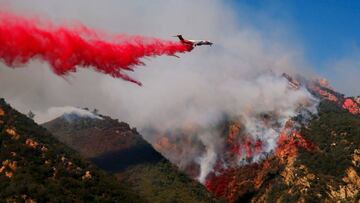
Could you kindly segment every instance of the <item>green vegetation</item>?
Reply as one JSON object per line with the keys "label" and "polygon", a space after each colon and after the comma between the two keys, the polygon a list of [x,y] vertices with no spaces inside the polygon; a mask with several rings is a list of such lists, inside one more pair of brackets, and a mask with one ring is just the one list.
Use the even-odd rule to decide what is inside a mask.
{"label": "green vegetation", "polygon": [[[299,152],[292,169],[286,168],[287,166],[280,167],[279,174],[285,170],[292,170],[293,179],[285,183],[286,179],[279,175],[274,176],[273,179],[268,179],[268,181],[256,194],[255,199],[263,201],[262,196],[266,202],[324,202],[326,197],[330,202],[335,201],[358,202],[360,197],[360,193],[355,194],[354,198],[353,196],[334,197],[339,199],[333,200],[331,196],[331,190],[335,193],[340,190],[340,185],[344,188],[347,184],[343,179],[346,175],[346,170],[352,167],[360,174],[360,169],[352,163],[352,156],[355,150],[360,148],[360,118],[346,111],[334,103],[325,100],[320,103],[318,116],[312,119],[309,124],[301,129],[301,135],[307,140],[314,144],[314,149],[310,151],[299,147]],[[352,185],[355,193],[358,186]]]}
{"label": "green vegetation", "polygon": [[302,130],[302,135],[307,139],[314,143],[318,147],[318,151],[314,152],[305,151],[301,151],[300,155],[298,159],[298,164],[305,164],[314,174],[320,174],[334,177],[336,181],[341,181],[345,174],[345,170],[351,166],[352,155],[355,149],[360,148],[360,119],[340,108],[334,104],[323,100],[320,105],[320,109],[318,118],[313,120],[310,124],[309,128]]}
{"label": "green vegetation", "polygon": [[132,189],[144,199],[149,202],[182,202],[186,203],[199,202],[213,202],[217,201],[211,195],[201,184],[196,181],[191,179],[179,170],[159,153],[148,143],[142,137],[135,129],[131,129],[129,125],[112,118],[102,115],[102,119],[83,118],[79,117],[70,121],[66,120],[66,117],[62,116],[51,121],[43,125],[58,139],[80,153],[83,157],[88,157],[101,168],[115,174],[120,182],[130,185]]}
{"label": "green vegetation", "polygon": [[134,189],[139,192],[139,194],[150,202],[185,202],[189,203],[198,202],[215,202],[215,201],[202,185],[195,181],[189,179],[185,174],[178,171],[176,167],[175,167],[167,161],[161,161],[157,163],[144,164],[129,168],[128,170],[123,173],[119,173],[120,179],[131,183]]}
{"label": "green vegetation", "polygon": [[[128,188],[127,184],[116,181],[115,178],[98,169],[90,163],[81,158],[79,154],[59,142],[45,129],[37,125],[30,119],[16,111],[6,104],[4,100],[0,100],[0,108],[6,113],[0,119],[0,169],[3,165],[3,170],[0,174],[0,202],[5,201],[13,201],[22,202],[30,199],[40,202],[142,202],[146,202],[137,194]],[[10,136],[8,129],[13,129],[18,136]],[[6,165],[6,162],[13,164],[12,168]],[[8,171],[8,176],[4,173]],[[85,173],[89,173],[87,177]]]}

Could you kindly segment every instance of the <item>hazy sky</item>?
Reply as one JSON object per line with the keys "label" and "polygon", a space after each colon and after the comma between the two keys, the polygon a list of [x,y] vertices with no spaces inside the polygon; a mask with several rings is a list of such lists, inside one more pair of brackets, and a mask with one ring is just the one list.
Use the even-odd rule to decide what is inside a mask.
{"label": "hazy sky", "polygon": [[[330,80],[333,85],[340,91],[349,95],[360,95],[360,86],[358,83],[360,72],[359,60],[360,38],[360,1],[354,1],[320,0],[316,1],[308,0],[293,1],[267,0],[247,0],[243,1],[231,1],[237,14],[239,19],[261,30],[263,34],[267,35],[268,30],[281,30],[282,34],[278,37],[284,37],[290,39],[289,43],[297,44],[301,46],[306,60],[318,74],[322,75]],[[284,36],[284,30],[286,30],[286,36]]]}

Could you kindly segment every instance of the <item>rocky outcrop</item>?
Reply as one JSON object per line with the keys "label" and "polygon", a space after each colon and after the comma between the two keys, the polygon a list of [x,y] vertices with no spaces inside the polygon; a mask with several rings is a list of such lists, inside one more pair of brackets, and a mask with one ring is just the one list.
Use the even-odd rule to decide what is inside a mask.
{"label": "rocky outcrop", "polygon": [[17,163],[16,161],[6,160],[2,162],[2,166],[0,168],[0,174],[3,173],[4,173],[6,177],[11,178],[12,178],[14,173],[16,172],[17,168]]}
{"label": "rocky outcrop", "polygon": [[89,172],[91,171],[86,171],[84,175],[82,176],[82,180],[90,180],[92,177],[91,173]]}
{"label": "rocky outcrop", "polygon": [[7,128],[5,131],[12,139],[17,140],[20,138],[20,135],[17,133],[15,128],[13,127],[9,127],[11,128]]}
{"label": "rocky outcrop", "polygon": [[360,178],[358,174],[354,168],[352,167],[351,167],[346,170],[346,176],[342,179],[345,183],[337,187],[330,184],[328,186],[329,191],[328,194],[330,198],[327,200],[330,202],[335,200],[336,201],[347,201],[354,202],[359,200],[358,196],[360,189]]}
{"label": "rocky outcrop", "polygon": [[355,149],[353,154],[352,157],[352,164],[356,167],[360,167],[360,147],[359,149]]}
{"label": "rocky outcrop", "polygon": [[358,196],[360,193],[360,177],[356,169],[356,168],[359,169],[360,167],[360,150],[356,149],[355,151],[354,149],[354,154],[352,156],[352,162],[353,166],[352,166],[347,169],[346,170],[346,175],[341,179],[343,180],[345,184],[341,185],[336,191],[333,187],[329,186],[330,188],[330,196],[334,199],[340,200],[344,200],[355,201]]}
{"label": "rocky outcrop", "polygon": [[36,149],[39,144],[39,143],[30,138],[28,138],[27,140],[26,138],[25,145],[29,147],[29,148]]}

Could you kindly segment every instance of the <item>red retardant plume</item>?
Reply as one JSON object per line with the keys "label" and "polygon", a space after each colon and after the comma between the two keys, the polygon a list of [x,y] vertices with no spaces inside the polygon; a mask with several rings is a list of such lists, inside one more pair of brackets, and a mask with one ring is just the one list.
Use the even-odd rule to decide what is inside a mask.
{"label": "red retardant plume", "polygon": [[176,56],[175,54],[191,51],[193,47],[177,42],[167,41],[154,38],[148,38],[140,36],[132,36],[124,35],[109,37],[113,40],[104,40],[105,35],[108,39],[108,35],[102,33],[103,39],[99,37],[99,33],[82,25],[78,25],[72,29],[65,27],[55,27],[49,23],[40,23],[39,20],[32,20],[6,13],[0,13],[0,60],[10,67],[17,67],[25,64],[34,59],[40,59],[48,62],[51,66],[54,73],[58,75],[66,75],[72,72],[76,72],[78,67],[91,68],[99,72],[104,73],[116,78],[120,78],[141,85],[141,83],[124,73],[124,71],[133,71],[133,67],[139,65],[145,65],[140,59],[144,57],[153,57],[163,55]]}

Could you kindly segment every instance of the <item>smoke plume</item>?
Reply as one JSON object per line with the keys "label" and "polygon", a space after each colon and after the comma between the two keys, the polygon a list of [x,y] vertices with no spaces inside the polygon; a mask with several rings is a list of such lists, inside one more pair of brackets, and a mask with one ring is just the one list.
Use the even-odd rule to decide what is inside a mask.
{"label": "smoke plume", "polygon": [[0,13],[0,58],[4,63],[10,67],[16,67],[28,63],[31,59],[38,58],[47,61],[51,66],[53,71],[58,75],[65,75],[71,72],[75,72],[77,67],[89,67],[93,68],[97,71],[103,73],[141,85],[141,83],[125,74],[124,71],[133,71],[133,67],[137,65],[145,65],[140,59],[144,57],[151,57],[163,55],[168,55],[173,56],[177,53],[181,53],[189,51],[193,48],[177,42],[166,41],[154,38],[148,38],[140,36],[130,36],[122,35],[113,37],[115,42],[110,42],[100,39],[98,33],[80,24],[72,30],[66,27],[55,27],[48,23],[42,26],[34,20],[30,20],[7,13]]}
{"label": "smoke plume", "polygon": [[[316,101],[306,89],[301,87],[296,89],[289,88],[289,82],[280,75],[284,72],[291,74],[303,72],[307,62],[303,59],[301,47],[287,35],[279,32],[287,29],[286,25],[281,25],[277,22],[271,24],[271,16],[262,16],[269,21],[270,30],[260,31],[253,27],[246,17],[247,9],[236,11],[245,17],[238,18],[231,7],[222,1],[214,0],[184,1],[122,1],[110,0],[105,3],[94,0],[63,1],[51,0],[30,0],[25,2],[21,0],[4,0],[19,12],[26,13],[36,12],[53,19],[75,19],[93,27],[113,32],[139,33],[145,35],[166,37],[179,33],[191,39],[196,38],[214,41],[214,47],[200,47],[183,56],[180,64],[175,57],[160,58],[149,61],[143,71],[137,71],[133,74],[147,85],[142,88],[136,88],[121,81],[83,69],[67,82],[51,74],[47,65],[36,61],[28,64],[29,69],[10,70],[0,67],[0,94],[17,108],[25,112],[30,109],[36,114],[35,120],[40,123],[49,120],[47,109],[56,106],[79,106],[99,109],[101,113],[115,117],[127,122],[141,131],[142,135],[170,160],[185,171],[195,164],[194,177],[204,182],[209,173],[216,171],[217,164],[238,166],[260,160],[268,153],[273,152],[281,130],[290,118],[310,112],[316,113]],[[229,140],[224,136],[227,124],[239,120],[239,130],[231,143],[238,155],[232,159],[227,161],[226,149]]]}
{"label": "smoke plume", "polygon": [[91,112],[88,110],[74,107],[70,106],[66,106],[62,107],[54,107],[47,110],[47,114],[43,114],[42,116],[47,120],[51,120],[52,118],[57,117],[63,116],[68,122],[72,122],[72,121],[77,119],[78,118],[84,118],[97,119],[102,120],[103,118],[95,113],[96,112]]}

